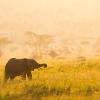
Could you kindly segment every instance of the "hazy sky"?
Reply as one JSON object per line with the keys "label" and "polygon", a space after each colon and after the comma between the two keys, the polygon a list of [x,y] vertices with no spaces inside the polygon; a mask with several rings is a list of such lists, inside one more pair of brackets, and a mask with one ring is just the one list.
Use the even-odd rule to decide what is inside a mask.
{"label": "hazy sky", "polygon": [[100,35],[100,0],[0,0],[0,33],[7,33],[11,32],[15,33],[19,32],[19,33],[27,31],[32,31],[37,33],[50,34],[58,33],[59,34],[65,34],[73,36],[89,35],[93,36],[94,35]]}
{"label": "hazy sky", "polygon": [[[55,34],[61,38],[61,36],[63,33],[66,40],[67,38],[65,37],[69,36],[72,37],[76,37],[76,40],[80,41],[78,40],[82,38],[78,38],[80,37],[87,36],[96,37],[94,36],[100,37],[100,0],[0,0],[0,37],[2,33],[3,34],[7,35],[7,33],[11,34],[9,36],[17,43],[17,47],[15,44],[13,44],[9,46],[10,50],[18,48],[15,53],[10,53],[4,52],[6,53],[5,56],[6,58],[6,55],[11,54],[9,57],[12,57],[21,56],[23,52],[20,41],[21,42],[24,40],[22,32],[23,33],[28,31],[32,31],[36,33],[45,34]],[[87,50],[90,52],[93,48],[90,47],[91,50]],[[89,46],[87,46],[87,49],[89,49]],[[76,45],[78,44],[74,44],[72,45]],[[75,41],[78,43],[80,42]],[[26,56],[25,54],[22,55]],[[97,40],[97,39],[98,38],[94,39]],[[86,51],[84,50],[83,50],[84,52]],[[26,47],[25,50],[27,49]],[[16,41],[15,39],[16,37]]]}

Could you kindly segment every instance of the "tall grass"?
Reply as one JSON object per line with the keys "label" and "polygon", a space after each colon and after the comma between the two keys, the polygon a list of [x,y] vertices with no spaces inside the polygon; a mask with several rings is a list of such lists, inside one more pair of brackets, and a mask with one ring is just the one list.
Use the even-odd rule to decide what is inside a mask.
{"label": "tall grass", "polygon": [[16,79],[12,81],[9,81],[5,84],[3,84],[4,71],[4,67],[1,67],[0,72],[0,100],[99,100],[100,96],[100,65],[99,61],[91,60],[87,60],[81,63],[81,61],[73,60],[74,61],[68,60],[54,60],[52,61],[48,61],[48,68],[46,69],[35,70],[33,73],[33,77],[32,81],[29,81],[28,79],[25,81],[23,81],[20,77],[16,77]]}

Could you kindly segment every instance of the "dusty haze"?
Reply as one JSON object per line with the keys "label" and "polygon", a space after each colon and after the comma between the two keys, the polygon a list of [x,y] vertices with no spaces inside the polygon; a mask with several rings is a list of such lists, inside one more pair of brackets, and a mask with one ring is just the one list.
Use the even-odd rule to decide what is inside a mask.
{"label": "dusty haze", "polygon": [[[100,1],[98,0],[52,0],[4,0],[0,0],[0,32],[1,36],[5,36],[9,38],[15,42],[9,46],[6,47],[7,48],[9,47],[11,51],[12,49],[18,52],[20,51],[19,55],[20,54],[22,54],[21,48],[22,49],[23,49],[21,43],[22,45],[25,38],[24,37],[24,33],[29,31],[31,32],[35,32],[36,34],[40,34],[53,35],[56,39],[57,42],[61,41],[63,45],[64,40],[65,41],[67,41],[66,44],[68,47],[68,50],[72,51],[76,51],[87,52],[84,54],[89,55],[87,54],[91,52],[91,54],[97,51],[95,50],[93,50],[95,44],[98,48],[98,43],[100,35]],[[81,43],[83,41],[87,41],[90,43],[88,45],[82,46]],[[61,45],[60,45],[59,46],[63,48],[65,47]],[[12,56],[16,55],[16,53],[14,54],[12,54]],[[17,51],[16,47],[17,48],[19,49]],[[27,47],[28,49],[30,48],[28,47]],[[86,50],[83,49],[86,48]],[[68,41],[68,45],[67,44]],[[80,45],[79,43],[80,41]],[[80,49],[81,47],[81,51]]]}
{"label": "dusty haze", "polygon": [[100,1],[98,0],[86,0],[82,1],[78,0],[69,0],[71,1],[63,0],[8,0],[10,1],[4,0],[0,0],[0,31],[3,32],[18,32],[29,31],[34,31],[38,33],[45,33],[49,34],[56,33],[65,33],[66,35],[69,34],[74,34],[74,33],[78,35],[89,34],[91,35],[92,34],[98,35],[100,31],[99,26],[100,28],[100,18],[99,20],[100,14],[99,15],[100,9],[100,5],[99,7]]}

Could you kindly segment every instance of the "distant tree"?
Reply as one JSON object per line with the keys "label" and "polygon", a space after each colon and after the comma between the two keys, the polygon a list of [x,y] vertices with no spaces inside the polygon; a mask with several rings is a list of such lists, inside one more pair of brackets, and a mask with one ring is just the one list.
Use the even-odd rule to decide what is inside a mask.
{"label": "distant tree", "polygon": [[5,48],[8,44],[12,43],[13,42],[6,37],[0,37],[0,57],[1,57]]}
{"label": "distant tree", "polygon": [[49,54],[50,57],[54,58],[58,56],[58,54],[56,52],[52,50]]}
{"label": "distant tree", "polygon": [[1,37],[0,40],[0,46],[4,46],[10,43],[11,43],[13,42],[6,37]]}
{"label": "distant tree", "polygon": [[32,51],[32,55],[36,57],[37,55],[37,58],[41,58],[42,56],[46,51],[49,47],[50,45],[53,41],[53,37],[49,35],[46,35],[42,34],[44,35],[37,34],[33,32],[26,32],[25,35],[26,35],[26,39],[25,44],[29,46],[29,48],[31,48],[33,52]]}
{"label": "distant tree", "polygon": [[100,39],[98,39],[94,45],[93,47],[96,47],[94,48],[96,52],[96,56],[100,56]]}

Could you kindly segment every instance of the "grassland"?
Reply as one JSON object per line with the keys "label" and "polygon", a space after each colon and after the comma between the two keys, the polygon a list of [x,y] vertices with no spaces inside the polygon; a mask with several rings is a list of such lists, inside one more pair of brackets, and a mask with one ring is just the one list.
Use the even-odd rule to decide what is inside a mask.
{"label": "grassland", "polygon": [[33,73],[33,77],[32,81],[29,81],[28,79],[25,81],[21,80],[21,78],[20,77],[16,77],[16,79],[12,81],[10,81],[5,84],[3,84],[4,71],[4,67],[2,66],[0,69],[0,100],[100,100],[100,60],[94,60],[94,59],[83,61],[85,62],[74,60],[58,60],[56,59],[52,61],[44,61],[48,63],[48,67],[47,69],[43,69],[35,70]]}

